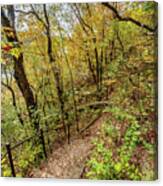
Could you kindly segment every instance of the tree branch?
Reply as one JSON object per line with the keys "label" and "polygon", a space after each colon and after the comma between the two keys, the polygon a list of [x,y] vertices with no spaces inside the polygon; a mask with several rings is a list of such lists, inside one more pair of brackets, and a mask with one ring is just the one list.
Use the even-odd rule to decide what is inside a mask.
{"label": "tree branch", "polygon": [[17,10],[14,11],[16,12],[27,15],[31,14],[35,14],[34,13],[33,11],[26,11],[17,9]]}
{"label": "tree branch", "polygon": [[81,15],[81,13],[76,3],[74,4],[76,5],[74,5],[77,11],[79,20],[84,26],[85,24],[85,27],[89,29],[91,32],[92,33],[94,34],[93,28],[88,24],[85,22]]}
{"label": "tree branch", "polygon": [[31,13],[43,24],[46,29],[47,26],[43,19],[41,19],[37,12],[35,10],[33,6],[32,5],[30,6],[32,10]]}
{"label": "tree branch", "polygon": [[157,26],[156,24],[155,28],[151,28],[151,27],[136,20],[130,17],[121,17],[118,12],[117,9],[108,3],[105,2],[101,4],[103,5],[109,9],[113,12],[114,12],[115,16],[120,20],[118,21],[122,21],[131,22],[138,26],[143,28],[151,32],[155,32],[157,30]]}

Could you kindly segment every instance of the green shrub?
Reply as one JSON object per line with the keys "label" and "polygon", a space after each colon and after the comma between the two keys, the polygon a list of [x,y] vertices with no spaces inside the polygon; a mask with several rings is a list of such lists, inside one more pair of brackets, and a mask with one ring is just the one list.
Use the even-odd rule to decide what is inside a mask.
{"label": "green shrub", "polygon": [[106,121],[103,126],[99,139],[94,142],[95,146],[95,148],[87,164],[89,170],[86,174],[86,177],[92,179],[123,179],[136,180],[140,180],[142,176],[139,166],[137,166],[131,162],[130,162],[133,152],[136,147],[140,142],[140,131],[139,133],[140,126],[137,121],[135,117],[130,115],[123,111],[117,108],[111,108],[113,109],[106,108],[105,113],[106,111],[112,114],[113,118],[118,122],[126,121],[129,123],[126,131],[124,135],[121,140],[123,141],[121,145],[117,147],[116,141],[120,138],[121,133],[120,129],[117,129],[115,124],[113,124],[111,120]]}

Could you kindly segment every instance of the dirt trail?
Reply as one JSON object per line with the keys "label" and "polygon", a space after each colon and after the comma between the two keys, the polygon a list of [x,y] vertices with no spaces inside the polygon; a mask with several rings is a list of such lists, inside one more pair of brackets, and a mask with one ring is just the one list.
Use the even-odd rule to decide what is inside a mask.
{"label": "dirt trail", "polygon": [[96,137],[98,134],[99,129],[102,124],[107,118],[107,114],[103,114],[98,120],[96,120],[94,124],[84,132],[83,132],[82,136],[76,136],[71,139],[71,143],[69,145],[66,143],[61,146],[57,149],[54,150],[48,159],[46,163],[44,162],[40,167],[40,169],[35,169],[32,173],[31,177],[56,178],[67,178],[67,179],[71,178],[75,179],[80,178],[82,172],[87,158],[93,148],[93,144],[91,143],[92,139]]}

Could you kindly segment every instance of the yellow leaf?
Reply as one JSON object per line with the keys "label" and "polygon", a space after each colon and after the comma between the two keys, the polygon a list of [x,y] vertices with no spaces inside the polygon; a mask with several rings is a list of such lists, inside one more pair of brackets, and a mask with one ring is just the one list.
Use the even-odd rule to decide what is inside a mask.
{"label": "yellow leaf", "polygon": [[13,48],[12,50],[11,48],[10,54],[18,59],[20,55],[21,51],[20,48]]}

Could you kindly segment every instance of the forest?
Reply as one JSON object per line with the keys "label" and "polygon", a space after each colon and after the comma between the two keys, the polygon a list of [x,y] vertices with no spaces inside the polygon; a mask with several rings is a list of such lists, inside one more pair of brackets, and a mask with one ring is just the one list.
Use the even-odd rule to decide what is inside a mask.
{"label": "forest", "polygon": [[157,179],[157,36],[158,25],[157,20],[157,3],[152,1],[134,2],[127,2],[70,3],[3,5],[1,9],[1,137],[1,159],[2,177],[30,177],[79,179],[120,180],[152,180]]}

